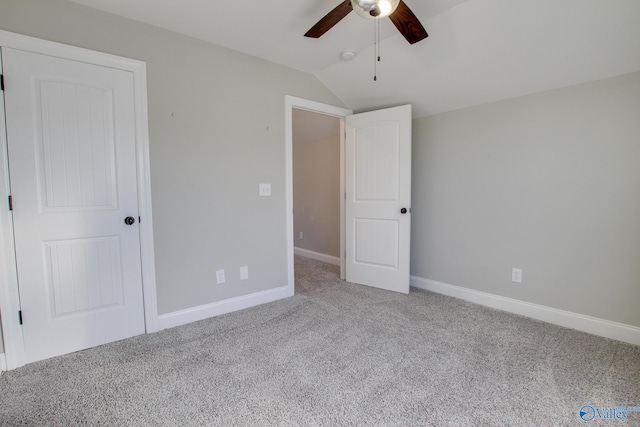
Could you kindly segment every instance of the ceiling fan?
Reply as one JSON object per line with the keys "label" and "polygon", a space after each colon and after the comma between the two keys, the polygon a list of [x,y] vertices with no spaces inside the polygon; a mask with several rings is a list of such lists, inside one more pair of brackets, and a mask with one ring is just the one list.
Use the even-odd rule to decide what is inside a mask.
{"label": "ceiling fan", "polygon": [[414,14],[404,2],[403,0],[344,0],[313,26],[304,36],[318,39],[353,10],[361,16],[370,19],[382,18],[388,16],[395,26],[410,44],[416,43],[422,40],[428,36],[427,32]]}

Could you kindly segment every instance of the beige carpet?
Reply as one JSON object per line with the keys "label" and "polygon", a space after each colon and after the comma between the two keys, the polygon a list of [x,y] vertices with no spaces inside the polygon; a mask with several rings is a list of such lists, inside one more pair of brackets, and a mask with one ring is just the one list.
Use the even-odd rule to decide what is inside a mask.
{"label": "beige carpet", "polygon": [[262,306],[40,362],[3,374],[0,378],[0,425],[184,425],[257,426],[373,425],[394,426],[443,425],[584,425],[580,412],[595,425],[640,425],[640,413],[625,412],[626,421],[601,419],[610,409],[640,406],[640,347],[634,346],[535,321],[416,289],[407,296],[340,282],[336,267],[300,257],[296,262],[296,296]]}

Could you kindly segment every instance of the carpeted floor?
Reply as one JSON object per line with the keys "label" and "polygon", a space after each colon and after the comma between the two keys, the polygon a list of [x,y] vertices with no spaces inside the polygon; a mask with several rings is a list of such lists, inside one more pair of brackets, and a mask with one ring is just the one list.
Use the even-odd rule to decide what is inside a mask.
{"label": "carpeted floor", "polygon": [[[0,425],[132,425],[174,426],[363,425],[405,426],[450,425],[584,425],[578,412],[585,404],[600,409],[640,406],[640,348],[415,289],[407,296],[340,282],[336,267],[304,258],[296,258],[296,296],[262,306],[40,362],[3,374],[0,378]],[[623,424],[618,420],[593,420],[597,425],[640,425],[640,412],[630,412]]]}

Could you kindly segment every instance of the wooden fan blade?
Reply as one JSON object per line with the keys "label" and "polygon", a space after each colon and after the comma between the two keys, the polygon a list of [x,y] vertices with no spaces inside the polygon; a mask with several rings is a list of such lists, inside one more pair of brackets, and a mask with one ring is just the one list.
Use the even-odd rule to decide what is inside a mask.
{"label": "wooden fan blade", "polygon": [[309,30],[305,33],[304,37],[318,38],[324,34],[352,11],[352,8],[350,0],[345,0],[321,19]]}
{"label": "wooden fan blade", "polygon": [[428,35],[425,29],[414,14],[404,2],[403,0],[400,0],[398,7],[396,9],[389,17],[395,26],[410,44],[413,44],[426,38]]}

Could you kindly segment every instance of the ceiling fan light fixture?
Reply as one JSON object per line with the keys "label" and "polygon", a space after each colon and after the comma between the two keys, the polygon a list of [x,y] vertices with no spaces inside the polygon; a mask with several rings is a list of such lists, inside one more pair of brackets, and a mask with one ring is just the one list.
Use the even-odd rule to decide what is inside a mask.
{"label": "ceiling fan light fixture", "polygon": [[388,17],[390,15],[395,11],[401,0],[351,0],[351,4],[355,12],[360,16],[367,19],[372,19]]}
{"label": "ceiling fan light fixture", "polygon": [[[380,12],[380,17],[386,17],[390,15],[394,10],[392,3],[388,0],[380,0],[378,3],[378,9]],[[396,3],[396,8],[397,6],[397,1]]]}

